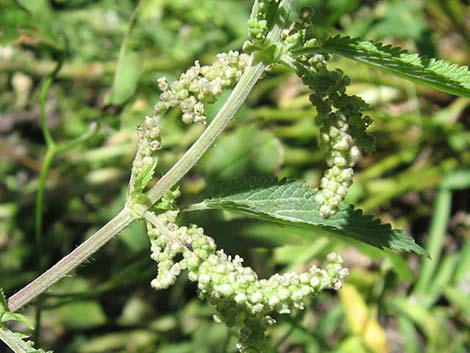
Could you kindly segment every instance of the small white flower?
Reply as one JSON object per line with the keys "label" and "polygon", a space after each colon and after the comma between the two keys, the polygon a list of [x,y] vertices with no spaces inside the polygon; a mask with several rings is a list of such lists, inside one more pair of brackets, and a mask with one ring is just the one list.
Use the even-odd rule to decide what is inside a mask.
{"label": "small white flower", "polygon": [[253,293],[250,297],[250,301],[255,304],[258,303],[260,303],[262,301],[263,297],[262,293],[258,292]]}
{"label": "small white flower", "polygon": [[257,304],[252,307],[254,308],[252,308],[255,313],[261,313],[263,311],[264,307],[264,305],[260,303]]}
{"label": "small white flower", "polygon": [[166,91],[168,88],[168,82],[166,78],[165,77],[161,77],[157,80],[159,88],[162,91]]}
{"label": "small white flower", "polygon": [[232,294],[233,293],[233,289],[231,285],[229,284],[223,284],[219,286],[218,285],[218,289],[223,295],[228,296]]}
{"label": "small white flower", "polygon": [[234,299],[236,303],[241,304],[242,304],[246,303],[247,299],[246,295],[244,293],[240,293],[236,295]]}
{"label": "small white flower", "polygon": [[275,295],[273,296],[269,299],[268,303],[271,307],[272,308],[273,308],[280,303],[280,299],[276,296]]}
{"label": "small white flower", "polygon": [[200,274],[199,278],[199,282],[203,284],[208,284],[210,281],[211,280],[209,275],[205,274]]}

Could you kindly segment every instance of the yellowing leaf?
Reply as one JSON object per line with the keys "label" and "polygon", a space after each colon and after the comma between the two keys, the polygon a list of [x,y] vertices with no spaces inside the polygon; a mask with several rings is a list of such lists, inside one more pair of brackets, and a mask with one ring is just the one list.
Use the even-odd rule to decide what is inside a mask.
{"label": "yellowing leaf", "polygon": [[388,353],[388,347],[387,338],[385,332],[367,306],[364,300],[354,286],[346,283],[339,293],[340,298],[344,307],[349,324],[354,334],[362,338],[364,344],[374,353]]}

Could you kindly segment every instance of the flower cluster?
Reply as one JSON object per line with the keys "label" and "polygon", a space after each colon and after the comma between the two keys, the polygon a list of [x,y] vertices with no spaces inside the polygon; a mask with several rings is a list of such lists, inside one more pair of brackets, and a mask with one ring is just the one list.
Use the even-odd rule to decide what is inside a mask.
{"label": "flower cluster", "polygon": [[249,37],[251,41],[257,41],[261,40],[265,38],[267,34],[269,29],[267,20],[268,6],[273,2],[278,3],[279,1],[260,0],[256,2],[258,6],[253,8],[253,12],[249,21],[248,22],[248,29]]}
{"label": "flower cluster", "polygon": [[156,116],[146,116],[143,125],[137,125],[137,131],[139,139],[136,155],[133,162],[132,169],[130,186],[132,191],[136,190],[141,192],[145,185],[137,185],[142,176],[147,175],[152,175],[157,163],[157,158],[154,153],[161,148],[160,133],[160,117]]}
{"label": "flower cluster", "polygon": [[183,113],[182,118],[185,123],[196,122],[205,122],[206,118],[204,108],[204,103],[214,103],[217,96],[221,94],[223,89],[232,87],[238,82],[246,67],[250,64],[251,56],[247,54],[241,54],[235,50],[217,55],[217,59],[211,66],[202,66],[196,61],[195,65],[180,76],[179,80],[170,83],[163,77],[158,80],[159,87],[162,91],[159,102],[155,105],[155,111],[154,116],[146,116],[143,125],[137,125],[139,140],[137,152],[133,163],[130,187],[131,192],[142,191],[155,169],[157,162],[155,152],[161,148],[160,131],[160,119],[164,112],[171,107],[179,106]]}
{"label": "flower cluster", "polygon": [[179,106],[182,112],[182,119],[184,123],[201,122],[206,122],[204,104],[208,103],[213,104],[224,88],[231,88],[236,84],[249,64],[251,59],[250,55],[246,54],[241,54],[237,51],[230,51],[227,53],[217,54],[217,59],[211,66],[201,66],[198,61],[175,81],[170,84],[164,76],[158,80],[158,84],[161,91],[160,100],[155,106],[155,115],[162,115],[168,108]]}
{"label": "flower cluster", "polygon": [[322,126],[320,130],[320,143],[327,152],[328,155],[326,161],[328,168],[321,180],[320,185],[320,191],[315,195],[315,200],[320,206],[320,212],[322,217],[326,218],[335,213],[340,202],[344,199],[349,188],[352,182],[353,174],[353,168],[360,154],[358,147],[354,145],[354,140],[348,132],[349,125],[347,124],[345,116],[341,113],[338,112],[329,114],[329,123]]}
{"label": "flower cluster", "polygon": [[[248,31],[249,39],[243,45],[243,50],[250,53],[255,52],[263,57],[265,62],[271,64],[278,62],[284,50],[284,43],[277,38],[277,34],[271,37],[268,35],[273,28],[281,23],[287,23],[288,19],[293,11],[291,5],[290,1],[280,0],[257,0],[253,8],[251,16],[248,22]],[[280,19],[280,22],[273,21],[274,18]],[[277,33],[275,31],[271,33]]]}
{"label": "flower cluster", "polygon": [[326,219],[337,212],[339,204],[344,198],[352,182],[353,168],[362,150],[369,153],[374,149],[374,139],[365,131],[371,123],[371,118],[362,114],[368,105],[359,97],[346,95],[346,88],[350,83],[350,78],[344,75],[341,69],[329,70],[326,65],[331,55],[318,53],[311,55],[301,54],[303,49],[314,48],[318,46],[318,40],[311,36],[312,16],[312,10],[305,6],[301,11],[298,21],[283,32],[283,44],[286,56],[292,58],[284,63],[295,68],[302,80],[313,92],[310,96],[310,100],[317,110],[318,115],[316,121],[320,128],[320,145],[327,153],[327,164],[328,168],[320,183],[320,189],[315,198],[320,208],[321,215]]}
{"label": "flower cluster", "polygon": [[[158,262],[158,270],[157,277],[151,282],[151,286],[156,289],[162,289],[167,288],[175,283],[177,277],[183,270],[190,270],[190,279],[194,280],[192,273],[196,273],[202,262],[215,252],[216,246],[212,238],[205,236],[202,229],[195,226],[187,227],[178,227],[175,223],[178,211],[168,211],[158,217],[165,228],[164,230],[155,227],[147,221],[148,232],[151,242],[151,258]],[[176,261],[177,255],[182,255],[181,261]]]}
{"label": "flower cluster", "polygon": [[325,270],[314,266],[304,273],[296,273],[276,274],[268,279],[259,279],[256,273],[249,267],[243,266],[243,259],[237,255],[233,257],[216,248],[214,240],[205,234],[202,228],[196,226],[186,227],[179,227],[174,223],[177,213],[173,211],[169,211],[159,217],[163,227],[148,226],[151,243],[152,258],[158,262],[158,274],[151,284],[154,288],[166,288],[173,283],[182,270],[189,269],[189,279],[198,283],[199,294],[217,308],[215,319],[225,322],[229,326],[242,326],[239,348],[240,352],[261,352],[264,344],[264,330],[276,321],[269,315],[273,313],[282,314],[290,313],[292,309],[303,309],[309,298],[326,288],[340,289],[343,278],[348,275],[348,270],[342,267],[342,257],[330,253]]}
{"label": "flower cluster", "polygon": [[[251,43],[259,42],[263,41],[266,37],[269,31],[269,25],[268,21],[272,14],[282,9],[281,0],[257,0],[252,10],[252,13],[249,21],[248,22],[248,32]],[[282,14],[278,13],[277,16],[282,17]]]}
{"label": "flower cluster", "polygon": [[328,70],[326,63],[328,58],[320,54],[316,54],[311,57],[301,59],[299,63],[300,72],[303,82],[309,86],[313,92],[310,97],[311,102],[316,108],[318,115],[316,122],[320,127],[320,146],[327,151],[327,164],[328,168],[320,184],[320,191],[315,198],[320,206],[320,212],[325,219],[336,213],[340,202],[343,200],[352,182],[353,168],[360,154],[359,147],[367,152],[372,151],[374,144],[374,139],[365,132],[371,122],[370,118],[361,114],[368,105],[358,96],[349,96],[345,92],[350,80],[340,69]]}

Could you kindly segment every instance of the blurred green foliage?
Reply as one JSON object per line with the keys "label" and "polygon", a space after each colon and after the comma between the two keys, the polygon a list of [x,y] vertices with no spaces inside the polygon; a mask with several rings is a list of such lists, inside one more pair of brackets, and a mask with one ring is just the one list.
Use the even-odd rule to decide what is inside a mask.
{"label": "blurred green foliage", "polygon": [[[60,58],[65,61],[50,90],[46,107],[48,125],[56,141],[70,141],[84,134],[92,121],[99,123],[99,134],[54,159],[47,177],[43,221],[45,267],[52,265],[122,208],[136,141],[135,125],[152,110],[158,94],[156,79],[162,75],[175,79],[192,61],[211,62],[217,53],[242,46],[252,1],[180,0],[100,0],[2,0],[0,15],[0,286],[10,295],[39,274],[34,243],[34,212],[39,172],[46,148],[39,124],[39,89]],[[367,99],[374,122],[371,129],[377,139],[377,153],[362,158],[348,201],[408,232],[432,254],[432,260],[395,254],[323,237],[315,237],[307,230],[249,221],[217,210],[186,215],[188,223],[193,216],[229,254],[241,253],[263,277],[281,270],[300,269],[333,250],[341,252],[352,272],[344,292],[338,296],[326,294],[313,300],[309,310],[281,320],[270,334],[278,352],[470,352],[470,101],[420,87],[344,59],[334,62],[352,78],[351,92]],[[195,288],[180,279],[169,291],[155,292],[148,286],[155,273],[143,224],[134,224],[72,275],[43,296],[40,346],[60,352],[149,352],[170,353],[201,352],[235,352],[234,332],[213,322],[211,309],[195,297]],[[318,131],[306,89],[285,69],[275,69],[259,83],[234,122],[181,185],[185,202],[192,202],[211,180],[262,175],[303,179],[314,187],[318,182],[324,157],[316,146]],[[461,64],[470,62],[469,5],[457,0],[404,1],[304,0],[297,3],[314,7],[319,38],[338,33],[382,41]],[[163,145],[157,175],[162,175],[201,133],[203,126],[183,127],[174,111],[166,116],[163,123]],[[34,316],[35,307],[28,307],[24,313]]]}

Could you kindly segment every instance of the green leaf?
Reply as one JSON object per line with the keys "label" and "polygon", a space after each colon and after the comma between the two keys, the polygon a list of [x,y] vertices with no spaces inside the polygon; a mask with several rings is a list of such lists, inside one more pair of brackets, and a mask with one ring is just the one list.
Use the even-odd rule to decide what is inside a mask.
{"label": "green leaf", "polygon": [[116,105],[120,105],[124,103],[134,94],[141,71],[141,61],[136,53],[132,51],[125,51],[122,55],[120,54],[113,83],[112,91],[110,99],[110,103]]}
{"label": "green leaf", "polygon": [[2,322],[11,321],[17,321],[22,323],[27,327],[30,329],[32,329],[34,328],[32,324],[27,317],[21,314],[17,313],[9,312],[4,313],[2,317]]}
{"label": "green leaf", "polygon": [[22,314],[10,312],[8,309],[7,299],[5,294],[2,288],[0,288],[0,328],[2,325],[2,323],[9,321],[17,321],[22,323],[26,326],[31,329],[33,329],[33,326],[26,316],[22,315]]}
{"label": "green leaf", "polygon": [[97,301],[89,300],[83,300],[81,301],[71,302],[58,308],[49,310],[49,315],[56,316],[65,327],[73,329],[87,329],[103,325],[106,321],[106,316],[101,306]]}
{"label": "green leaf", "polygon": [[387,248],[394,250],[412,252],[421,255],[428,256],[427,252],[415,243],[413,238],[405,235],[403,231],[392,229],[390,225],[382,223],[370,215],[364,215],[361,210],[356,210],[351,206],[342,204],[337,214],[327,219],[322,218],[319,211],[319,205],[315,203],[314,196],[317,191],[311,189],[307,186],[284,180],[280,181],[272,178],[253,178],[246,180],[240,180],[225,182],[215,186],[206,200],[189,208],[189,210],[214,209],[221,209],[239,212],[261,219],[282,223],[292,224],[313,230],[317,235],[338,236],[344,239],[360,241],[382,249]]}
{"label": "green leaf", "polygon": [[137,193],[141,193],[152,179],[154,175],[157,164],[157,159],[155,158],[152,163],[147,166],[145,170],[140,173],[136,178],[134,182],[133,189],[133,191]]}
{"label": "green leaf", "polygon": [[426,30],[427,24],[424,18],[423,3],[421,2],[401,1],[384,3],[383,15],[377,14],[379,18],[375,19],[376,23],[371,26],[370,30],[374,37],[375,38],[400,38],[413,39],[416,43]]}
{"label": "green leaf", "polygon": [[470,71],[468,66],[460,66],[441,60],[419,56],[418,54],[412,54],[401,49],[372,42],[348,37],[335,36],[328,39],[319,47],[304,49],[300,51],[301,53],[312,52],[324,52],[337,54],[369,65],[394,74],[404,78],[433,88],[438,90],[459,96],[470,97]]}

